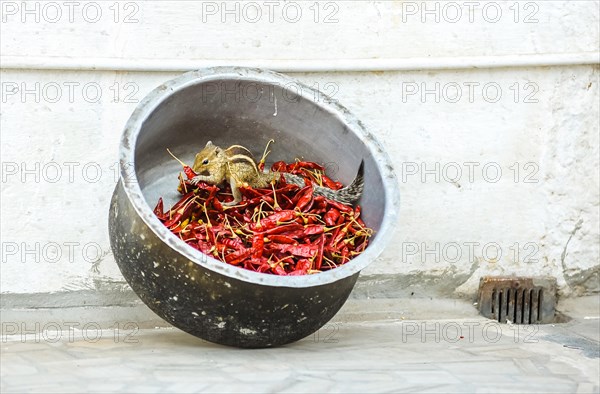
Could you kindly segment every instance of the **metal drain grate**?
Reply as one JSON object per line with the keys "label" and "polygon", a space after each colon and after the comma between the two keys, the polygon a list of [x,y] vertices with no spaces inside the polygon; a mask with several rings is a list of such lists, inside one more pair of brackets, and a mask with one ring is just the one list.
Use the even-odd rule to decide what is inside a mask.
{"label": "metal drain grate", "polygon": [[556,301],[556,280],[552,278],[504,277],[493,277],[487,276],[480,279],[478,307],[482,315],[502,323],[510,322],[518,324],[550,323],[554,321]]}

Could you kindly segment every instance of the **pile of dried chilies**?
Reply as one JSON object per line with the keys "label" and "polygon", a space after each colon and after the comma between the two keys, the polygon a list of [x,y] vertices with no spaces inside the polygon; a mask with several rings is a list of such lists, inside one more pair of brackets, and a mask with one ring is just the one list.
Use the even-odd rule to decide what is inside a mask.
{"label": "pile of dried chilies", "polygon": [[277,185],[269,189],[239,188],[245,198],[240,204],[232,207],[223,207],[222,202],[233,200],[229,186],[221,188],[204,183],[193,185],[187,181],[196,175],[190,167],[184,166],[185,179],[180,173],[178,190],[183,196],[172,208],[164,213],[162,197],[153,211],[164,225],[189,245],[224,262],[254,271],[279,275],[300,275],[318,273],[344,264],[365,250],[373,230],[366,227],[360,216],[360,206],[355,208],[320,196],[313,196],[311,182],[337,190],[343,187],[341,183],[332,181],[326,174],[323,167],[313,162],[297,162],[289,164],[281,161],[272,165],[272,170],[297,174],[305,178],[306,186],[301,188],[285,182],[283,176]]}

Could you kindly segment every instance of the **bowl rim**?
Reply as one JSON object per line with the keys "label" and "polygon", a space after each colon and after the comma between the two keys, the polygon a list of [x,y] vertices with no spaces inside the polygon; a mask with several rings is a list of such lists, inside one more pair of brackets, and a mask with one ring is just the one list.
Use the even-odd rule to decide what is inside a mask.
{"label": "bowl rim", "polygon": [[[398,214],[400,199],[398,184],[390,158],[375,135],[366,129],[365,125],[334,99],[292,77],[269,70],[253,68],[220,66],[201,69],[185,73],[158,86],[143,98],[132,113],[125,126],[121,137],[119,151],[120,180],[126,195],[139,217],[152,232],[164,243],[176,252],[190,261],[206,269],[230,278],[273,287],[290,287],[299,288],[325,285],[341,280],[358,273],[377,258],[393,235]],[[295,84],[302,88],[294,93],[311,102],[342,122],[364,143],[372,154],[383,180],[386,210],[377,236],[361,254],[340,267],[313,275],[283,276],[260,273],[224,263],[189,246],[165,227],[153,213],[153,208],[147,203],[139,185],[136,171],[131,171],[131,165],[135,163],[135,151],[137,140],[144,123],[163,102],[178,92],[190,87],[211,81],[224,79],[252,81],[275,85],[283,89],[289,83]]]}

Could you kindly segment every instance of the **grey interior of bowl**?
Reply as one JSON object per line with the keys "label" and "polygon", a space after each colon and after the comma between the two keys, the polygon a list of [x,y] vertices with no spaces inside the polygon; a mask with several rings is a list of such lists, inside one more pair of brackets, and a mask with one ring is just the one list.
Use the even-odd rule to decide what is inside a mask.
{"label": "grey interior of bowl", "polygon": [[170,206],[181,197],[177,192],[177,175],[182,167],[166,152],[167,148],[190,166],[193,162],[194,155],[210,140],[223,147],[233,144],[240,144],[248,147],[259,159],[268,140],[275,139],[268,162],[280,160],[290,161],[299,158],[326,164],[332,177],[348,185],[355,175],[361,160],[365,160],[365,191],[360,202],[366,224],[377,231],[382,223],[386,201],[382,176],[371,153],[359,136],[350,131],[342,119],[328,112],[326,104],[322,106],[305,97],[298,95],[298,86],[274,85],[270,82],[260,82],[242,79],[204,81],[176,92],[160,104],[144,123],[137,139],[135,150],[135,170],[142,193],[148,204],[153,207],[161,196],[165,202],[165,208]]}

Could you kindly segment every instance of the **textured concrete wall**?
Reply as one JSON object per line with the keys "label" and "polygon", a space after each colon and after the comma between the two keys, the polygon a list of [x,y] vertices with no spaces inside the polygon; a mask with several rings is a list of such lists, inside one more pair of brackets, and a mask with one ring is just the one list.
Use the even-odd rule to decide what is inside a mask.
{"label": "textured concrete wall", "polygon": [[[105,3],[83,2],[72,11],[62,3],[31,3],[25,11],[20,2],[2,2],[1,47],[4,68],[1,72],[2,238],[1,290],[5,295],[27,293],[89,294],[89,289],[109,293],[127,289],[110,252],[107,230],[108,203],[114,187],[119,134],[130,113],[147,92],[180,72],[109,71],[111,64],[120,69],[119,60],[158,67],[163,62],[226,59],[221,63],[294,59],[303,64],[317,64],[319,59],[427,59],[433,65],[437,58],[510,55],[587,54],[598,50],[598,2],[523,2],[427,3],[429,15],[421,2],[358,2],[356,2],[300,3],[301,18],[282,2],[272,10],[257,1],[263,15],[259,20],[246,3],[228,3],[228,15],[220,2],[137,2]],[[333,96],[355,113],[386,145],[393,160],[402,192],[401,214],[393,243],[363,274],[366,295],[407,295],[411,293],[473,294],[483,274],[555,275],[563,294],[598,292],[599,226],[599,66],[566,64],[559,66],[410,71],[293,73],[294,77]],[[108,71],[42,69],[58,59],[70,68],[86,68],[85,62],[103,64]],[[103,11],[94,23],[96,5]],[[63,14],[57,19],[53,6]]]}

